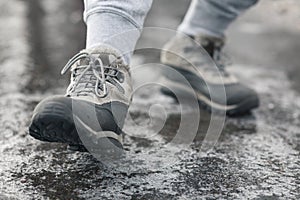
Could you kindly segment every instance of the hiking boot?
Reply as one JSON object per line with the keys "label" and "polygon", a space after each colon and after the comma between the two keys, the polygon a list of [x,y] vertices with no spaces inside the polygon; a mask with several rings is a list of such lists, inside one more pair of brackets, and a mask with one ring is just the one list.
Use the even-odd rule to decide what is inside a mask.
{"label": "hiking boot", "polygon": [[68,143],[71,150],[85,151],[86,149],[93,153],[101,155],[119,154],[122,150],[122,129],[129,105],[131,103],[132,89],[131,79],[128,66],[124,64],[124,61],[118,52],[110,48],[102,47],[97,47],[89,49],[83,50],[72,58],[66,65],[62,71],[62,75],[71,69],[71,81],[65,96],[55,96],[47,98],[39,103],[35,108],[29,129],[29,134],[35,138],[42,141]]}
{"label": "hiking boot", "polygon": [[234,75],[226,71],[225,64],[221,57],[221,50],[224,44],[223,39],[204,36],[199,36],[191,37],[178,35],[173,38],[165,45],[161,54],[161,62],[166,65],[170,66],[176,73],[180,73],[188,82],[190,84],[184,84],[183,81],[179,81],[178,77],[172,73],[168,72],[164,74],[166,86],[171,87],[173,91],[162,87],[162,93],[175,97],[178,93],[187,95],[194,93],[198,100],[201,106],[209,110],[212,110],[225,112],[229,115],[237,115],[246,113],[259,106],[259,101],[257,93],[255,91],[240,83]]}

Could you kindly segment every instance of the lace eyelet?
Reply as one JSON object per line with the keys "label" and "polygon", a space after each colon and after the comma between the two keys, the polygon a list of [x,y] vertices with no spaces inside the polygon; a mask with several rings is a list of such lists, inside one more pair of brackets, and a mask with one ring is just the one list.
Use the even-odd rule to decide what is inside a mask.
{"label": "lace eyelet", "polygon": [[116,77],[120,83],[123,83],[124,81],[124,74],[122,72],[118,71],[116,75]]}

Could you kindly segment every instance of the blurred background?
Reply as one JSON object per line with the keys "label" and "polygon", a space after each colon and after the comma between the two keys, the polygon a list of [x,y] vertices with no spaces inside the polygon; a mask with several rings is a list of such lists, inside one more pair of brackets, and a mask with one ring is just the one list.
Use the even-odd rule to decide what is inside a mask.
{"label": "blurred background", "polygon": [[[69,58],[85,46],[85,26],[82,20],[83,3],[79,0],[68,1],[38,0],[0,0],[0,134],[0,199],[177,199],[197,199],[201,198],[218,199],[300,199],[300,163],[299,159],[300,145],[300,78],[300,2],[296,0],[263,0],[240,18],[229,28],[225,52],[230,55],[233,63],[228,69],[234,73],[245,83],[251,85],[259,94],[261,101],[261,107],[250,114],[239,118],[228,118],[218,143],[210,153],[205,156],[198,154],[210,120],[210,114],[202,110],[197,135],[191,147],[174,155],[159,150],[175,136],[182,114],[176,102],[160,93],[155,87],[136,92],[130,112],[135,124],[130,121],[126,123],[126,130],[131,133],[125,138],[125,148],[130,156],[121,168],[108,170],[102,167],[88,153],[73,153],[68,151],[65,145],[44,143],[34,140],[27,135],[27,128],[33,108],[41,99],[54,94],[63,94],[69,80],[69,76],[61,77],[59,72]],[[191,1],[173,0],[155,0],[146,22],[145,27],[159,27],[175,29],[182,19]],[[161,120],[160,114],[152,116],[151,121],[148,111],[152,104],[161,104],[167,115],[166,122],[160,131],[154,135],[151,126],[139,130],[135,125],[150,121],[154,123]],[[159,52],[154,50],[138,52],[134,55],[133,65],[148,63],[159,63]],[[164,35],[152,35],[145,32],[138,43],[138,47],[148,43],[162,45],[170,38]],[[160,75],[149,67],[140,74],[135,75],[134,81],[154,80]],[[174,165],[165,165],[170,154],[177,161]],[[193,109],[186,108],[188,116]]]}

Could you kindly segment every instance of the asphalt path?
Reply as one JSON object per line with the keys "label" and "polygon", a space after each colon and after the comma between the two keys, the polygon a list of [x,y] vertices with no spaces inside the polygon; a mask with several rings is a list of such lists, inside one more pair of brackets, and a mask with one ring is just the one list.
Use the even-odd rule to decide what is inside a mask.
{"label": "asphalt path", "polygon": [[[60,69],[70,57],[84,47],[85,27],[81,19],[82,1],[20,0],[0,1],[0,90],[0,154],[0,199],[218,199],[300,199],[300,163],[299,159],[300,143],[299,127],[300,123],[299,66],[300,35],[296,30],[284,28],[263,16],[264,9],[260,4],[238,20],[229,30],[226,51],[231,57],[234,64],[228,68],[239,77],[242,82],[251,86],[258,92],[261,102],[260,108],[245,116],[226,119],[222,134],[214,148],[207,154],[200,153],[201,145],[209,124],[211,115],[203,110],[194,142],[187,148],[176,147],[164,148],[175,135],[183,115],[188,116],[193,114],[193,109],[183,105],[184,111],[176,102],[160,93],[159,88],[150,86],[136,91],[129,115],[130,120],[126,121],[125,129],[127,133],[124,145],[128,157],[116,169],[103,166],[89,154],[68,151],[66,145],[44,143],[33,139],[26,133],[33,108],[40,100],[51,95],[64,93],[69,77],[59,77]],[[146,22],[146,27],[162,27],[173,31],[183,18],[189,2],[185,1],[164,0],[155,2]],[[135,85],[144,81],[156,81],[160,71],[154,70],[159,61],[159,51],[154,49],[135,52],[132,66],[147,64],[140,73],[134,73]],[[154,34],[146,29],[137,46],[141,48],[148,45],[162,46],[170,37],[165,34]],[[162,115],[165,120],[161,127]]]}

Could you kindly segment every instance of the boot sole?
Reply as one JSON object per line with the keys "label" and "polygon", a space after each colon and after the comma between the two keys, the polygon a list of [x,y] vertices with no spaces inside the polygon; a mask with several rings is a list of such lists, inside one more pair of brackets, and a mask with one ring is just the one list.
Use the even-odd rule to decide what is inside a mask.
{"label": "boot sole", "polygon": [[[196,95],[197,100],[201,108],[210,112],[214,111],[222,113],[225,112],[228,116],[232,116],[243,115],[248,113],[253,109],[257,108],[259,105],[259,100],[256,96],[254,97],[248,98],[238,104],[234,105],[225,105],[219,104],[210,100],[210,99],[203,95],[199,92],[176,82],[170,80],[166,78],[162,78],[161,82],[164,85],[170,86],[172,89],[177,95],[189,97],[190,96]],[[169,96],[177,100],[177,98],[175,94],[170,90],[166,88],[160,88],[161,92],[165,95]]]}
{"label": "boot sole", "polygon": [[[122,144],[122,135],[119,135],[112,131],[93,131],[87,124],[82,121],[85,121],[78,116],[73,115],[71,108],[72,106],[72,100],[63,103],[52,101],[44,101],[40,103],[41,105],[37,106],[34,112],[29,129],[29,134],[36,139],[47,142],[51,142],[64,143],[69,144],[69,149],[76,151],[84,151],[92,149],[97,149],[97,151],[107,151],[107,143],[111,143],[119,149],[123,149]],[[78,131],[79,130],[81,134],[79,136]]]}

